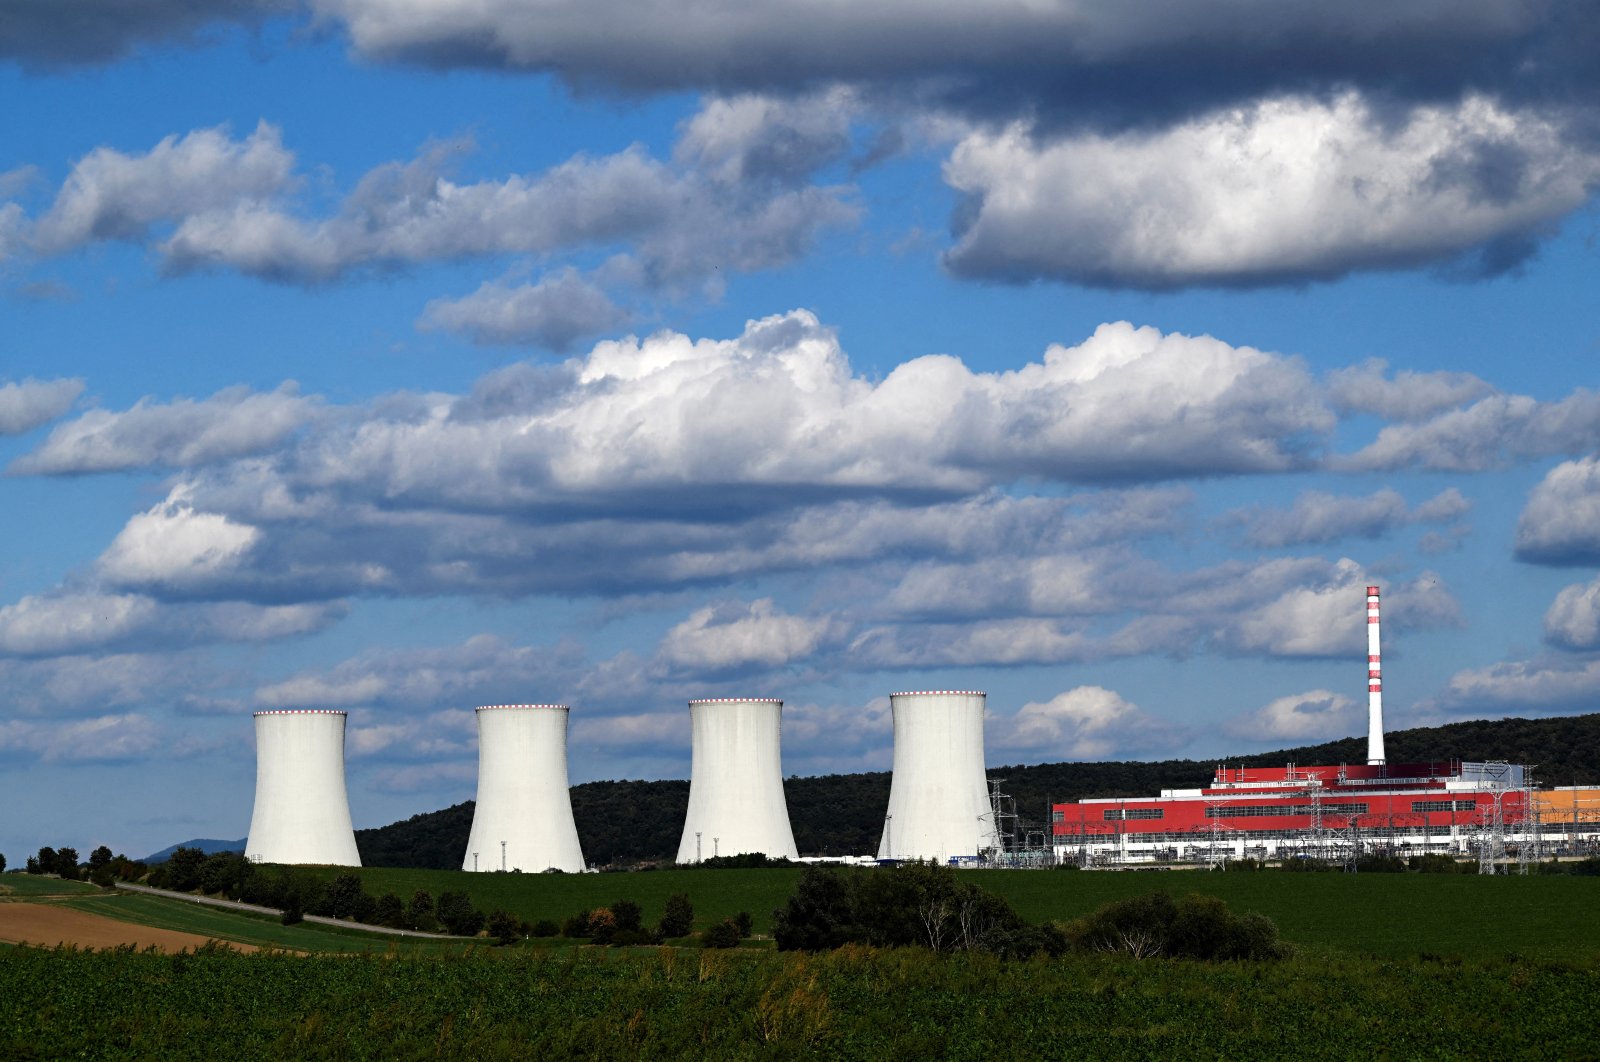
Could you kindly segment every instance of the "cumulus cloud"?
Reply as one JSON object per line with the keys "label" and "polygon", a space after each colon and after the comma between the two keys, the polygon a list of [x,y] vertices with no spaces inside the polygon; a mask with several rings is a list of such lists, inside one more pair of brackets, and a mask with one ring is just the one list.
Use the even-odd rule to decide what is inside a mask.
{"label": "cumulus cloud", "polygon": [[42,253],[60,253],[94,241],[139,239],[155,224],[269,199],[291,187],[294,155],[283,147],[280,129],[263,122],[243,141],[233,140],[224,126],[166,137],[146,153],[132,156],[108,147],[97,148],[75,165],[48,211],[32,228],[31,241]]}
{"label": "cumulus cloud", "polygon": [[1373,442],[1354,454],[1337,456],[1329,464],[1340,471],[1369,471],[1417,468],[1432,471],[1470,472],[1499,468],[1515,462],[1550,456],[1580,454],[1600,447],[1600,393],[1580,388],[1560,401],[1544,402],[1526,396],[1497,394],[1419,422],[1385,426]]}
{"label": "cumulus cloud", "polygon": [[[1285,657],[1336,657],[1364,655],[1366,643],[1366,612],[1353,603],[1364,600],[1365,586],[1374,581],[1356,562],[1344,558],[1320,581],[1299,585],[1240,614],[1229,608],[1218,636],[1224,646],[1235,651]],[[1435,574],[1427,571],[1405,585],[1383,588],[1385,619],[1406,626],[1426,627],[1459,626],[1463,622],[1459,605]]]}
{"label": "cumulus cloud", "polygon": [[163,739],[160,729],[147,715],[129,713],[107,715],[65,722],[18,720],[0,720],[0,756],[15,755],[31,756],[47,763],[100,763],[139,760],[154,752]]}
{"label": "cumulus cloud", "polygon": [[1330,542],[1348,537],[1379,538],[1404,525],[1451,522],[1467,514],[1472,504],[1455,488],[1450,488],[1415,507],[1409,507],[1401,493],[1387,488],[1365,497],[1338,496],[1314,491],[1302,492],[1288,511],[1257,507],[1237,512],[1231,519],[1244,524],[1246,539],[1254,546],[1270,548]]}
{"label": "cumulus cloud", "polygon": [[851,122],[861,109],[852,91],[837,87],[795,99],[751,94],[709,100],[685,124],[675,150],[678,158],[718,181],[733,186],[749,181],[799,182],[844,157],[851,149]]}
{"label": "cumulus cloud", "polygon": [[85,388],[83,381],[78,379],[62,379],[42,381],[29,378],[19,382],[8,382],[0,386],[0,436],[22,434],[64,414]]}
{"label": "cumulus cloud", "polygon": [[1088,759],[1107,759],[1136,750],[1145,751],[1173,746],[1180,730],[1152,717],[1114,691],[1098,686],[1082,686],[1059,694],[1045,702],[1029,702],[1011,716],[990,716],[986,739],[997,748],[1024,750],[1045,758]]}
{"label": "cumulus cloud", "polygon": [[189,499],[193,489],[180,483],[163,502],[131,518],[98,560],[97,568],[102,577],[114,585],[162,587],[172,592],[207,585],[241,565],[262,536],[256,528],[230,520],[226,515],[196,511]]}
{"label": "cumulus cloud", "polygon": [[1600,577],[1586,584],[1577,584],[1562,588],[1544,617],[1544,637],[1546,642],[1559,648],[1583,651],[1600,649]]}
{"label": "cumulus cloud", "polygon": [[1600,458],[1585,457],[1578,460],[1565,462],[1550,470],[1531,493],[1518,521],[1515,540],[1516,555],[1521,560],[1550,565],[1588,565],[1600,563]]}
{"label": "cumulus cloud", "polygon": [[1260,743],[1279,741],[1321,741],[1350,735],[1361,724],[1361,706],[1349,697],[1327,690],[1319,689],[1275,699],[1261,708],[1230,721],[1226,728],[1229,733],[1243,740]]}
{"label": "cumulus cloud", "polygon": [[1050,278],[1097,286],[1167,289],[1199,285],[1259,285],[1334,278],[1357,269],[1410,267],[1480,249],[1487,269],[1504,268],[1505,247],[1522,246],[1586,200],[1600,179],[1600,150],[1567,140],[1559,123],[1530,113],[1513,113],[1487,97],[1473,96],[1457,105],[1418,107],[1398,128],[1354,92],[1331,99],[1281,97],[1203,116],[1166,130],[1083,134],[1039,142],[1025,125],[974,132],[959,144],[944,168],[947,181],[968,198],[947,263],[959,276],[1016,281]]}
{"label": "cumulus cloud", "polygon": [[162,404],[144,398],[126,411],[91,410],[74,420],[57,426],[36,450],[13,462],[8,471],[14,474],[51,475],[96,473],[159,466],[190,468],[273,449],[313,417],[319,402],[301,396],[293,383],[286,383],[271,393],[258,393],[244,387],[228,388],[200,401],[181,398]]}
{"label": "cumulus cloud", "polygon": [[610,331],[626,323],[629,314],[614,303],[604,290],[572,269],[562,269],[531,284],[509,285],[501,281],[486,282],[470,295],[457,299],[439,299],[429,302],[419,323],[422,328],[464,334],[479,344],[511,344],[536,346],[563,352],[577,339]]}
{"label": "cumulus cloud", "polygon": [[775,668],[803,660],[842,632],[841,623],[830,617],[799,617],[777,608],[770,597],[746,603],[732,602],[700,608],[665,634],[658,651],[661,661],[674,668],[714,672],[756,667]]}
{"label": "cumulus cloud", "polygon": [[166,605],[146,596],[92,591],[28,597],[0,608],[0,654],[19,656],[59,656],[117,648],[162,649],[214,642],[260,642],[316,632],[343,617],[346,608],[338,604],[264,606],[240,602],[182,605]]}
{"label": "cumulus cloud", "polygon": [[1490,711],[1528,713],[1590,711],[1600,693],[1600,659],[1564,656],[1505,662],[1486,667],[1462,670],[1451,677],[1430,705],[1455,713]]}
{"label": "cumulus cloud", "polygon": [[1368,1],[1331,8],[1313,3],[1225,0],[1200,7],[1175,0],[1131,6],[1081,3],[1019,4],[996,0],[843,5],[816,0],[775,0],[754,10],[730,0],[639,5],[619,0],[554,0],[531,7],[515,0],[313,0],[319,13],[342,20],[358,49],[370,56],[407,59],[437,66],[492,65],[555,71],[580,86],[598,83],[637,91],[724,88],[791,90],[832,80],[899,86],[912,81],[939,100],[988,112],[1071,103],[1088,116],[1213,107],[1219,101],[1281,88],[1375,83],[1394,93],[1448,97],[1473,84],[1538,96],[1580,90],[1593,82],[1581,62],[1595,35],[1595,15],[1579,0],[1511,6],[1489,0],[1412,3],[1401,8]]}
{"label": "cumulus cloud", "polygon": [[1381,359],[1367,359],[1359,364],[1329,373],[1326,382],[1330,401],[1339,412],[1372,414],[1387,420],[1408,422],[1419,421],[1487,396],[1493,389],[1488,383],[1469,373],[1400,371],[1389,376],[1387,362]]}

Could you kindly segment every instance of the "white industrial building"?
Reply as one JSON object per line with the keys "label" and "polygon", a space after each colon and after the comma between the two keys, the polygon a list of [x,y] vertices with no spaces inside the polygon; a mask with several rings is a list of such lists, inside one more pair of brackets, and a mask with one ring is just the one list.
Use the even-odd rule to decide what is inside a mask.
{"label": "white industrial building", "polygon": [[479,736],[479,773],[475,812],[463,864],[464,871],[538,871],[550,869],[581,873],[585,866],[571,806],[567,765],[568,706],[551,704],[480,706],[476,712]]}
{"label": "white industrial building", "polygon": [[759,853],[776,858],[796,859],[798,854],[789,819],[782,783],[781,754],[781,699],[703,699],[689,702],[692,727],[691,786],[685,825],[676,861],[683,865],[718,856]]}
{"label": "white industrial building", "polygon": [[344,742],[347,712],[334,710],[279,710],[254,713],[257,759],[257,787],[245,855],[250,861],[267,863],[360,866],[348,802],[344,769]]}
{"label": "white industrial building", "polygon": [[986,785],[983,731],[986,694],[975,691],[920,691],[891,694],[894,738],[893,771],[889,804],[878,854],[880,859],[931,859],[939,862],[976,856],[999,847],[998,833]]}

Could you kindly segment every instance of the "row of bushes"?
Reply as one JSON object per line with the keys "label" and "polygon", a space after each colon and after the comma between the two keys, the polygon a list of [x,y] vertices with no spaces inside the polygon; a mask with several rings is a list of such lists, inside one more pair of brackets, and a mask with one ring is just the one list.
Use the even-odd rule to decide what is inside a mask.
{"label": "row of bushes", "polygon": [[1193,894],[1174,900],[1163,891],[1109,904],[1074,922],[1029,925],[1003,901],[954,869],[912,862],[891,869],[850,874],[827,868],[810,868],[801,876],[786,906],[774,912],[774,933],[779,950],[829,950],[851,943],[875,946],[924,946],[936,952],[963,951],[987,952],[1003,957],[1058,956],[1068,951],[1117,952],[1143,958],[1156,955],[1211,960],[1272,960],[1289,954],[1273,922],[1261,914],[1235,915],[1217,898]]}

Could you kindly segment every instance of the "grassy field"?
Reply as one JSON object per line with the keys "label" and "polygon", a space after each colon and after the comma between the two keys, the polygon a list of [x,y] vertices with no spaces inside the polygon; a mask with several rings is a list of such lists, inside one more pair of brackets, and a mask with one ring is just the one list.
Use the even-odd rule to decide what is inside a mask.
{"label": "grassy field", "polygon": [[52,877],[17,873],[0,874],[0,902],[9,899],[31,901],[50,898],[97,894],[102,890],[86,882],[66,881]]}
{"label": "grassy field", "polygon": [[137,924],[186,932],[241,943],[319,953],[431,953],[460,951],[465,947],[462,943],[414,938],[410,939],[312,923],[284,926],[274,917],[207,906],[158,896],[125,893],[74,897],[61,901],[64,906]]}
{"label": "grassy field", "polygon": [[[1276,921],[1284,938],[1311,951],[1406,956],[1424,953],[1487,957],[1511,954],[1556,957],[1600,955],[1600,921],[1584,915],[1600,906],[1600,879],[1562,876],[1480,877],[1475,875],[1226,873],[1197,871],[1147,872],[973,871],[975,882],[1004,896],[1027,921],[1066,920],[1088,913],[1106,902],[1157,889],[1214,894],[1237,910],[1257,910]],[[505,908],[526,919],[549,918],[558,922],[577,911],[628,898],[642,905],[648,923],[659,918],[667,896],[680,891],[691,896],[699,928],[742,910],[751,913],[756,934],[770,933],[771,912],[785,902],[800,871],[789,869],[743,870],[688,869],[608,875],[510,875],[374,868],[359,871],[370,894],[393,891],[405,898],[420,887],[436,895],[448,889],[466,890],[483,911]],[[323,868],[318,872],[332,877],[337,868]]]}
{"label": "grassy field", "polygon": [[1376,959],[1352,956],[1308,957],[1270,964],[1177,962],[1096,955],[1005,963],[983,955],[937,956],[919,949],[880,951],[852,948],[816,956],[768,952],[705,952],[666,948],[621,954],[598,949],[516,953],[509,961],[343,956],[100,953],[15,949],[0,964],[0,1058],[322,1058],[759,1059],[1228,1058],[1593,1058],[1600,972],[1593,961]]}

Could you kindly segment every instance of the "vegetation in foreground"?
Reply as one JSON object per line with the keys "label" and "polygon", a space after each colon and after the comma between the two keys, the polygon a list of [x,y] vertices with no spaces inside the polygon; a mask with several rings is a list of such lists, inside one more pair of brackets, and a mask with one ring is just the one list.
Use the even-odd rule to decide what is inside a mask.
{"label": "vegetation in foreground", "polygon": [[1095,953],[1011,961],[980,953],[937,955],[925,949],[872,949],[853,945],[820,954],[675,949],[520,951],[495,963],[448,958],[341,957],[10,950],[0,964],[0,1057],[150,1057],[756,1058],[986,1059],[996,1057],[1412,1057],[1509,1056],[1588,1057],[1594,1052],[1593,1012],[1600,999],[1600,971],[1593,962],[1303,957],[1267,964],[1136,959]]}

